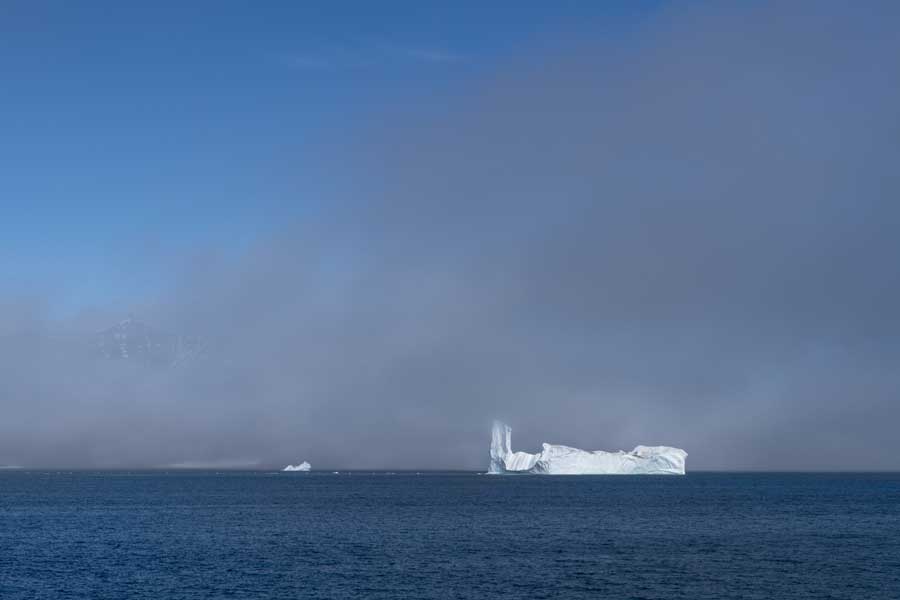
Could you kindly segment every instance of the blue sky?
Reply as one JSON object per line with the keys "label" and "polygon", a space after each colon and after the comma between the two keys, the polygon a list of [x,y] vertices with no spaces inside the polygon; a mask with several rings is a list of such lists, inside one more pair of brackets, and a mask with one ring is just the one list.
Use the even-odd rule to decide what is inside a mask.
{"label": "blue sky", "polygon": [[539,57],[542,47],[571,39],[623,36],[657,12],[657,3],[544,3],[296,2],[134,3],[5,2],[0,9],[0,203],[0,276],[7,291],[51,293],[57,310],[70,311],[93,305],[119,306],[137,301],[162,283],[169,257],[209,245],[237,249],[285,222],[322,211],[330,168],[319,160],[320,148],[348,145],[384,114],[436,105],[467,90],[467,82],[490,76],[509,62]]}

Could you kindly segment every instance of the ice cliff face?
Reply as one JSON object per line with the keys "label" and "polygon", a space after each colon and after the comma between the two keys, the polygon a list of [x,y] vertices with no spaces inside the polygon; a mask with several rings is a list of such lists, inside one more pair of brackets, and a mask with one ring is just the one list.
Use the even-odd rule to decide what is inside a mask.
{"label": "ice cliff face", "polygon": [[492,433],[490,474],[516,473],[552,474],[684,474],[687,453],[681,449],[664,446],[638,446],[631,452],[587,451],[560,445],[543,444],[542,452],[538,454],[511,451],[511,427],[499,421],[494,421]]}
{"label": "ice cliff face", "polygon": [[539,455],[511,451],[511,428],[504,423],[495,420],[492,432],[491,459],[489,473],[496,474],[512,471],[528,471],[534,468]]}
{"label": "ice cliff face", "polygon": [[297,465],[288,465],[282,470],[285,472],[309,472],[311,469],[311,463],[304,461]]}

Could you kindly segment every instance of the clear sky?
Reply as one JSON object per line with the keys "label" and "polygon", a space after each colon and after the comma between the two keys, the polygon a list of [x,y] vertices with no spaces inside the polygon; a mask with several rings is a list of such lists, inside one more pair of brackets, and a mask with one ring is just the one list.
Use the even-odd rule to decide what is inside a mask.
{"label": "clear sky", "polygon": [[54,310],[69,311],[92,305],[127,304],[158,287],[164,257],[207,243],[239,247],[277,225],[320,209],[323,166],[316,160],[322,145],[352,144],[356,131],[378,120],[385,111],[442,104],[469,80],[488,76],[501,64],[567,38],[622,36],[654,15],[656,3],[561,2],[548,11],[544,2],[265,2],[115,2],[11,1],[0,7],[0,200],[0,284],[52,295]]}

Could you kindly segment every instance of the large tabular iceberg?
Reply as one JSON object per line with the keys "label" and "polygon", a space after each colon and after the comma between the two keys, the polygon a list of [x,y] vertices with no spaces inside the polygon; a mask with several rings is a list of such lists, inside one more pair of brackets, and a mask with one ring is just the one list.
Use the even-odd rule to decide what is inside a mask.
{"label": "large tabular iceberg", "polygon": [[311,470],[311,466],[309,462],[304,461],[297,465],[287,465],[282,471],[289,472],[308,472]]}
{"label": "large tabular iceberg", "polygon": [[495,420],[492,433],[490,474],[518,473],[547,474],[684,474],[687,453],[681,449],[664,446],[638,446],[630,452],[587,451],[560,445],[543,444],[543,451],[538,454],[511,451],[511,427]]}

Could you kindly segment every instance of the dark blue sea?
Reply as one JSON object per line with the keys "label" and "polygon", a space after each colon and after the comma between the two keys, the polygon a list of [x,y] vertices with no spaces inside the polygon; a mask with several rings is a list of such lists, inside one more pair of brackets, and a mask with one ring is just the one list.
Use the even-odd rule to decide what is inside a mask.
{"label": "dark blue sea", "polygon": [[900,599],[900,474],[745,474],[691,473],[686,476],[586,477],[486,476],[464,473],[341,474],[101,472],[47,473],[13,471],[0,473],[0,599],[402,598],[419,599],[573,598],[650,599]]}

